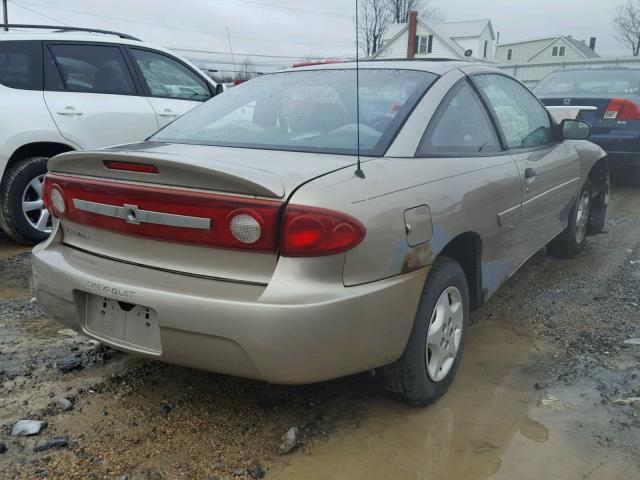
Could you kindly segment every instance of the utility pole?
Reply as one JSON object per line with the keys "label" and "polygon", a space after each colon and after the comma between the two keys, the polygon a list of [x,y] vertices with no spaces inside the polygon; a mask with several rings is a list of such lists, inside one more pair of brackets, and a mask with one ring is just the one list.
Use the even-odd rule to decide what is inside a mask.
{"label": "utility pole", "polygon": [[8,31],[8,13],[7,4],[8,0],[3,0],[3,10],[4,30],[7,31]]}

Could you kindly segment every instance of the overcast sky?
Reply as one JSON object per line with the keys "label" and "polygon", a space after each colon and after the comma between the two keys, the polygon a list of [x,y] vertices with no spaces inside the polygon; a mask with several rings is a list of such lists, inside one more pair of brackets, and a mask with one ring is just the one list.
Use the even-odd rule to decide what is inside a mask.
{"label": "overcast sky", "polygon": [[[228,28],[236,63],[241,61],[247,53],[260,71],[288,65],[296,58],[319,56],[355,56],[354,0],[100,0],[9,0],[9,19],[11,23],[67,24],[122,31],[140,37],[149,42],[172,48],[197,50],[178,52],[193,59],[215,61],[218,68],[234,69],[227,32]],[[614,8],[625,0],[433,0],[433,4],[443,10],[448,21],[472,20],[490,17],[502,43],[546,35],[563,34],[582,40],[595,35],[598,39],[597,51],[602,55],[628,54],[628,50],[618,44],[611,24]]]}

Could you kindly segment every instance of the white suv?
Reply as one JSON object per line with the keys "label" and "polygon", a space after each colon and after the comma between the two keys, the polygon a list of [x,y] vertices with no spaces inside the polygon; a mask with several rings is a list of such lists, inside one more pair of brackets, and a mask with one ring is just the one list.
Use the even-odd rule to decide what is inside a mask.
{"label": "white suv", "polygon": [[66,29],[49,33],[0,32],[0,149],[0,226],[8,235],[21,242],[34,243],[45,239],[51,230],[51,220],[43,202],[41,182],[47,169],[47,159],[62,152],[141,141],[179,116],[223,90],[189,62],[164,49],[149,45],[127,35],[110,32],[79,29]]}

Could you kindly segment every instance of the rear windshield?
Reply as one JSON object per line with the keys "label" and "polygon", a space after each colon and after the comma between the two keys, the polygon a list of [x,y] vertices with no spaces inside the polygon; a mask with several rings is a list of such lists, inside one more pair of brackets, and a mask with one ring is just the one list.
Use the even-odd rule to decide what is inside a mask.
{"label": "rear windshield", "polygon": [[623,94],[636,95],[640,94],[640,71],[632,70],[581,70],[579,71],[562,71],[551,74],[543,80],[533,89],[537,95],[548,94]]}
{"label": "rear windshield", "polygon": [[[356,154],[358,144],[356,78],[356,70],[336,70],[293,71],[268,75],[254,79],[217,96],[178,119],[150,138],[155,141],[281,150],[350,154]],[[359,88],[360,152],[365,155],[383,155],[406,117],[437,76],[427,72],[387,69],[361,69],[359,73]]]}

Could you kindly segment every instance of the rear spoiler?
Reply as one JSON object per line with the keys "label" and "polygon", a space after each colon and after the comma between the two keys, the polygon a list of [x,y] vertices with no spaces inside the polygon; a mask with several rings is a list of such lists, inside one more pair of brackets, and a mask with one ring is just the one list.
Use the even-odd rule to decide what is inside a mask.
{"label": "rear spoiler", "polygon": [[547,109],[558,123],[561,123],[563,120],[568,119],[572,120],[576,119],[581,111],[597,111],[597,107],[593,106],[575,106],[572,105],[568,106],[546,106]]}
{"label": "rear spoiler", "polygon": [[[77,175],[114,180],[141,182],[172,187],[214,191],[271,198],[283,198],[285,194],[284,183],[276,175],[260,169],[240,166],[224,161],[224,152],[218,152],[206,159],[193,157],[186,155],[174,155],[142,152],[124,149],[120,151],[107,150],[68,152],[51,158],[48,163],[48,170],[53,173]],[[114,168],[108,164],[136,165],[142,168]],[[154,171],[146,171],[150,166]]]}

